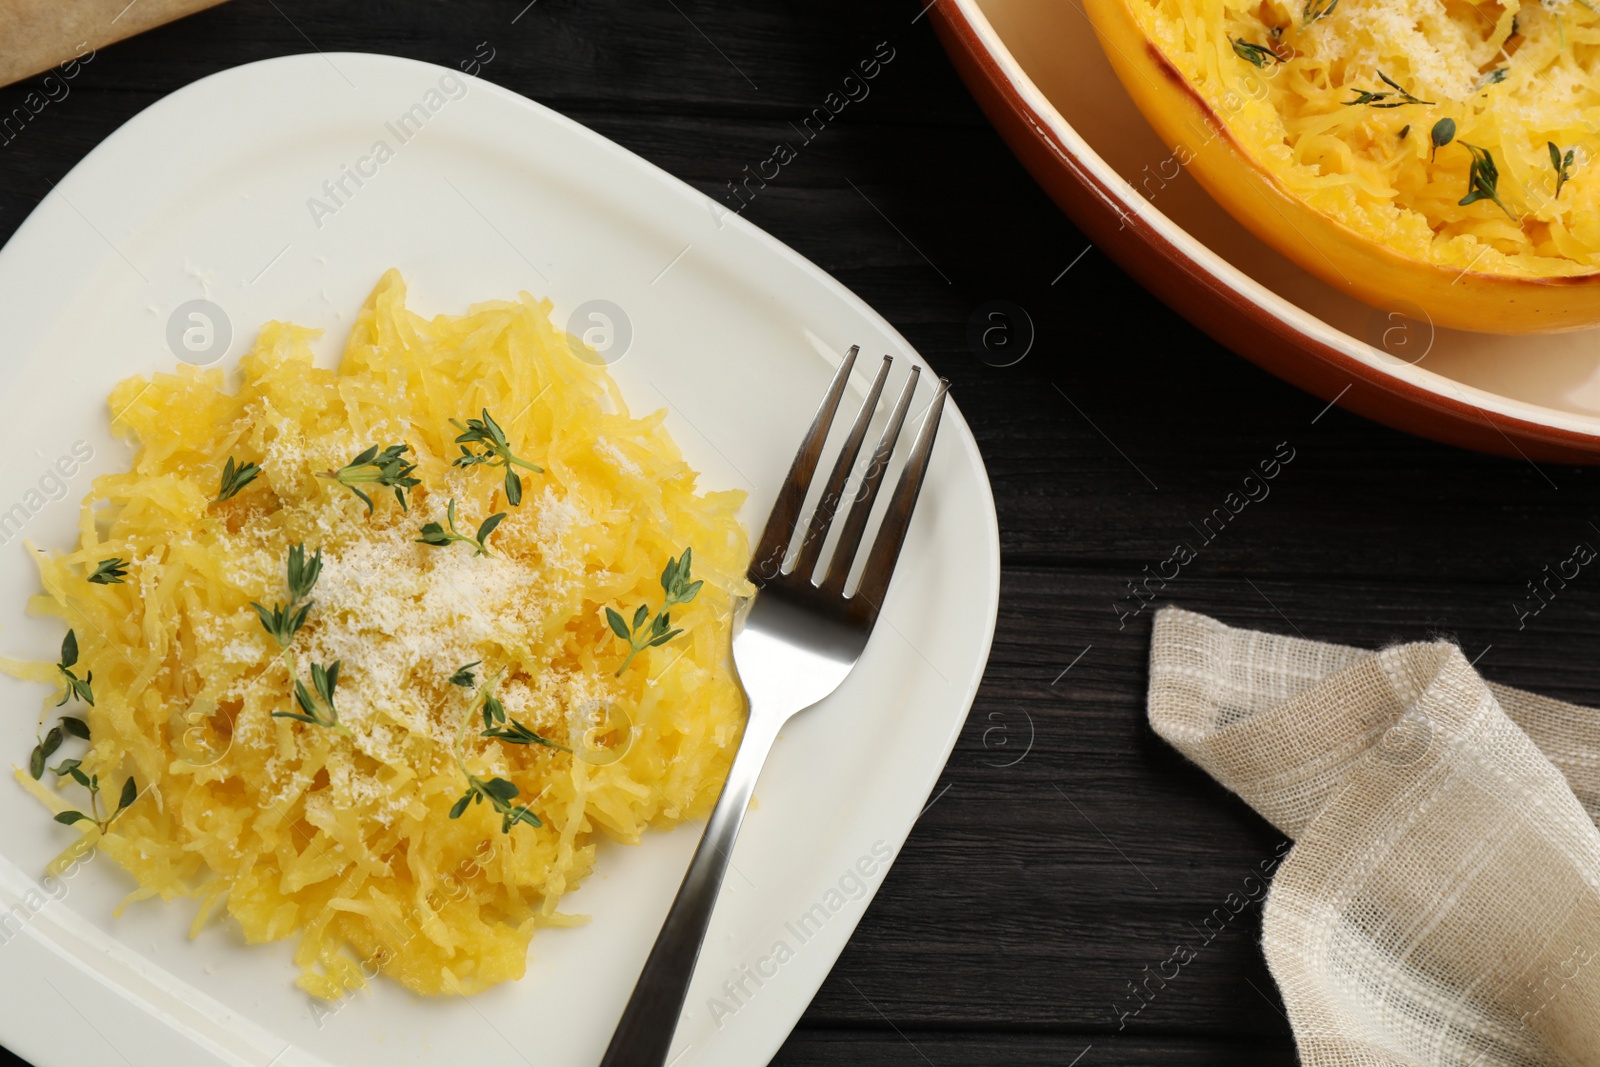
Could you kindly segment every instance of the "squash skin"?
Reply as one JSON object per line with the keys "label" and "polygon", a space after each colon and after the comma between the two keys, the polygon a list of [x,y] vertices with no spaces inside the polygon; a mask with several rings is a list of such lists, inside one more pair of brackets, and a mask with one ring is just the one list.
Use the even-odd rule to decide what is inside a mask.
{"label": "squash skin", "polygon": [[1126,0],[1082,0],[1103,49],[1124,88],[1163,141],[1188,157],[1184,165],[1212,198],[1258,238],[1324,282],[1373,306],[1387,306],[1398,300],[1420,307],[1435,326],[1508,335],[1582,330],[1600,324],[1600,270],[1544,277],[1520,277],[1441,266],[1394,252],[1298,199],[1249,155],[1235,139],[1225,120],[1200,96],[1154,42],[1146,38]]}

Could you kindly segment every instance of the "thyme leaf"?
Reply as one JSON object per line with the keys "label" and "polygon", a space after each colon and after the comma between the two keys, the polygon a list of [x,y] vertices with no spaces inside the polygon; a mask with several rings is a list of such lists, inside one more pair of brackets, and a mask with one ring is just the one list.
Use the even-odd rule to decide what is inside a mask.
{"label": "thyme leaf", "polygon": [[239,466],[231,455],[227,460],[220,481],[219,490],[212,503],[219,503],[232,498],[259,475],[261,469],[256,463],[246,463]]}
{"label": "thyme leaf", "polygon": [[1514,223],[1518,221],[1499,197],[1497,190],[1499,172],[1490,150],[1465,142],[1461,142],[1469,151],[1472,157],[1469,173],[1468,193],[1457,203],[1461,206],[1468,206],[1481,200],[1493,201]]}
{"label": "thyme leaf", "polygon": [[1574,164],[1575,156],[1575,149],[1568,148],[1563,156],[1559,148],[1552,142],[1546,142],[1552,165],[1556,174],[1556,180],[1554,194],[1555,198],[1559,198],[1563,186],[1571,177],[1571,170]]}
{"label": "thyme leaf", "polygon": [[1339,0],[1306,0],[1302,12],[1302,18],[1300,26],[1302,30],[1314,23],[1332,14],[1336,8]]}
{"label": "thyme leaf", "polygon": [[1437,150],[1451,142],[1454,138],[1456,133],[1456,122],[1451,118],[1446,117],[1438,120],[1432,127],[1430,136],[1432,148],[1430,160],[1436,158]]}
{"label": "thyme leaf", "polygon": [[1503,82],[1509,75],[1509,67],[1500,67],[1487,72],[1481,76],[1473,91],[1478,91],[1491,85]]}
{"label": "thyme leaf", "polygon": [[290,547],[287,555],[286,574],[291,600],[298,601],[308,596],[320,575],[322,564],[320,547],[310,561],[306,559],[303,542]]}
{"label": "thyme leaf", "polygon": [[77,663],[79,654],[75,631],[69,629],[61,647],[60,659],[57,665],[59,671],[66,681],[66,688],[61,699],[56,706],[60,707],[75,697],[91,707],[95,704],[92,689],[92,671],[87,672],[84,678],[79,679],[71,668]]}
{"label": "thyme leaf", "polygon": [[60,727],[52,727],[41,741],[36,745],[31,754],[29,770],[31,775],[35,780],[39,780],[44,772],[47,758],[57,750],[63,741],[63,734]]}
{"label": "thyme leaf", "polygon": [[1269,61],[1276,63],[1282,63],[1283,59],[1268,47],[1245,41],[1242,39],[1229,37],[1233,50],[1237,56],[1258,68],[1264,68]]}
{"label": "thyme leaf", "polygon": [[87,581],[94,584],[123,584],[127,573],[127,561],[116,557],[112,557],[98,562],[94,571],[87,577]]}

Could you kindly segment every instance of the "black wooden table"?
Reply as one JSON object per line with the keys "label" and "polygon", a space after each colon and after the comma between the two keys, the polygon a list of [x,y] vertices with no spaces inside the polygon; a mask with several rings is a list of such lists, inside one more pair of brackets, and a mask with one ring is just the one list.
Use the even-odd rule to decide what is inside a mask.
{"label": "black wooden table", "polygon": [[[1383,429],[1279,383],[1202,336],[1121,274],[1034,186],[966,94],[916,4],[818,0],[757,5],[733,0],[408,0],[239,0],[102,51],[60,100],[0,148],[0,233],[8,236],[72,165],[134,113],[197,78],[241,63],[311,49],[380,51],[455,66],[486,43],[496,58],[483,75],[573,117],[716,197],[767,157],[864,57],[893,50],[866,98],[852,103],[747,205],[745,215],[822,266],[887,316],[947,379],[983,450],[997,501],[1004,561],[1000,622],[985,682],[948,767],[871,910],[775,1063],[921,1065],[1293,1064],[1293,1040],[1258,947],[1259,909],[1241,912],[1149,1000],[1132,993],[1281,844],[1277,832],[1152,735],[1142,711],[1151,607],[1132,616],[1128,584],[1155,566],[1264,459],[1290,448],[1295,458],[1158,597],[1240,624],[1363,645],[1452,634],[1489,677],[1584,703],[1600,700],[1594,579],[1581,576],[1534,618],[1518,617],[1527,584],[1585,540],[1600,545],[1589,495],[1600,474],[1465,453]],[[972,317],[996,299],[1025,308],[1036,331],[1031,352],[1012,366],[968,342]],[[21,104],[27,85],[0,90],[0,115]]]}

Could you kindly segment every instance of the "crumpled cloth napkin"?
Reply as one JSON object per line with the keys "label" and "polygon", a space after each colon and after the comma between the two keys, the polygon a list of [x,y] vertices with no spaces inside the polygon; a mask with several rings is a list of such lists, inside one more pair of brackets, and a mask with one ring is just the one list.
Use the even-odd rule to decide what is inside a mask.
{"label": "crumpled cloth napkin", "polygon": [[6,85],[55,66],[68,64],[106,45],[222,2],[221,0],[107,0],[0,0],[0,85]]}
{"label": "crumpled cloth napkin", "polygon": [[1196,613],[1166,608],[1153,621],[1148,710],[1153,729],[1294,840],[1264,903],[1262,942],[1306,1067],[1600,1065],[1600,713],[1487,682],[1450,642],[1405,643],[1376,652],[1233,628]]}

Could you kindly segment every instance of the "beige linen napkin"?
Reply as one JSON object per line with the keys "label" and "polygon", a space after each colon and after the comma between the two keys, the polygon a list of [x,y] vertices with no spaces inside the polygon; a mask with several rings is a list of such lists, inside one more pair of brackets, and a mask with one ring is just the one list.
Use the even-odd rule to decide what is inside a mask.
{"label": "beige linen napkin", "polygon": [[1376,652],[1232,628],[1204,616],[1168,607],[1154,619],[1148,711],[1153,729],[1296,841],[1277,873],[1263,910],[1263,946],[1307,1067],[1600,1065],[1600,716],[1597,712],[1484,681],[1452,643],[1399,644]]}
{"label": "beige linen napkin", "polygon": [[101,0],[0,0],[0,82],[2,86],[82,57],[96,49],[221,2],[217,0]]}

